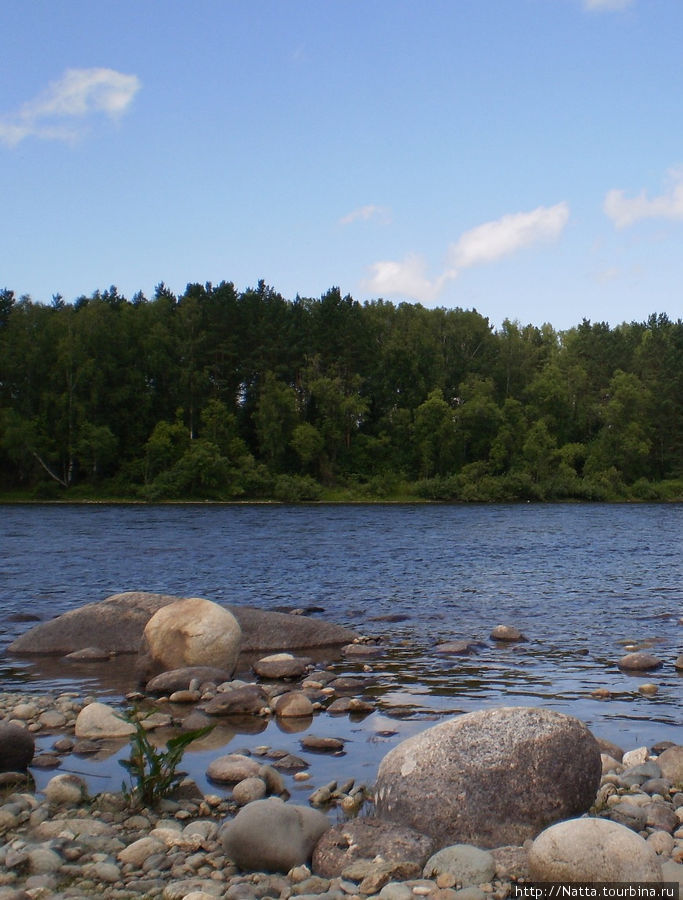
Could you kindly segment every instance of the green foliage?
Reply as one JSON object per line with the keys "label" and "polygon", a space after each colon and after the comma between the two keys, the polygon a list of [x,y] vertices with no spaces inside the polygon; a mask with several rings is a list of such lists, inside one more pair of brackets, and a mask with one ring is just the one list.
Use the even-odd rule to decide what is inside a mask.
{"label": "green foliage", "polygon": [[122,790],[131,807],[145,806],[154,807],[163,799],[171,794],[183,779],[184,774],[177,769],[181,762],[186,748],[193,742],[208,734],[215,726],[208,726],[204,728],[182,733],[172,738],[167,742],[165,750],[158,749],[152,743],[142,723],[143,716],[135,709],[119,716],[135,729],[130,739],[130,757],[119,760],[120,765],[129,773],[130,787],[123,783]]}
{"label": "green foliage", "polygon": [[270,499],[297,502],[322,496],[358,499],[416,496],[426,499],[466,501],[583,499],[598,500],[680,499],[683,474],[683,323],[661,315],[615,327],[586,320],[565,332],[506,320],[498,332],[475,310],[426,309],[418,304],[375,301],[360,304],[333,287],[321,297],[286,300],[263,282],[239,293],[232,283],[191,284],[177,297],[161,282],[150,301],[138,294],[130,302],[112,286],[69,304],[57,296],[47,305],[0,290],[0,489],[8,495],[48,499],[96,497],[158,501]]}

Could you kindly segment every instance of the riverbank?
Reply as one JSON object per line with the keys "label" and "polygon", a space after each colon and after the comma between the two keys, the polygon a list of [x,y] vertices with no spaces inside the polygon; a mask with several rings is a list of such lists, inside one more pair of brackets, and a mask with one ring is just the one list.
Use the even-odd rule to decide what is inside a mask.
{"label": "riverbank", "polygon": [[[0,693],[0,720],[22,724],[44,744],[29,769],[36,780],[5,777],[0,800],[0,899],[101,897],[107,900],[130,900],[134,898],[255,900],[266,897],[314,896],[332,900],[381,896],[385,900],[431,897],[435,900],[501,900],[511,895],[514,885],[529,878],[528,845],[485,851],[492,861],[486,879],[472,882],[464,873],[445,872],[427,877],[415,864],[354,860],[339,875],[328,877],[300,864],[287,873],[239,871],[227,856],[221,838],[221,824],[233,818],[239,807],[231,786],[217,785],[201,791],[193,779],[186,780],[178,795],[162,801],[156,808],[130,806],[120,791],[94,789],[97,780],[73,773],[86,757],[96,755],[96,742],[79,742],[73,732],[78,713],[94,698],[71,692],[55,694]],[[683,784],[662,778],[657,766],[657,755],[667,744],[637,748],[622,756],[623,749],[602,741],[603,775],[592,814],[622,824],[639,833],[657,857],[666,880],[681,881],[683,854]],[[343,755],[333,758],[335,781],[341,784],[348,778]],[[255,742],[241,750],[240,756],[260,760],[265,748]],[[333,825],[351,821],[339,806],[327,810]],[[353,811],[362,818],[373,815],[372,790],[369,784],[367,805]],[[292,797],[287,802],[311,805],[306,796]]]}

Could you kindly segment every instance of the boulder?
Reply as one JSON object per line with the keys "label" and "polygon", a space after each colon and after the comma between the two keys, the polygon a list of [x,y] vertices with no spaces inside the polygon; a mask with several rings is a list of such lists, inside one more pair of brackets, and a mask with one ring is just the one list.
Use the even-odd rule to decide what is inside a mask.
{"label": "boulder", "polygon": [[389,862],[413,862],[421,869],[434,850],[434,842],[430,837],[404,825],[382,821],[372,817],[362,817],[334,826],[321,837],[314,850],[312,861],[313,872],[328,879],[338,877],[349,864],[358,859],[373,859],[378,856]]}
{"label": "boulder", "polygon": [[106,704],[99,702],[93,702],[84,707],[78,714],[75,724],[75,736],[84,739],[113,738],[127,738],[136,731],[131,724],[123,720],[118,712]]}
{"label": "boulder", "polygon": [[38,655],[58,654],[63,655],[94,646],[113,653],[137,652],[145,625],[156,611],[178,599],[172,596],[146,592],[124,592],[70,611],[32,628],[10,644],[8,649],[11,653]]}
{"label": "boulder", "polygon": [[627,827],[605,819],[587,817],[557,823],[542,832],[534,841],[529,851],[529,864],[531,880],[543,882],[662,882],[662,871],[655,851],[645,840]]}
{"label": "boulder", "polygon": [[187,598],[167,605],[159,609],[150,619],[144,628],[141,655],[148,657],[150,670],[158,673],[183,667],[200,666],[214,667],[233,672],[236,666],[241,644],[241,629],[235,617],[224,607],[203,598]]}
{"label": "boulder", "polygon": [[221,831],[221,841],[225,854],[242,870],[286,873],[296,866],[302,865],[310,861],[313,850],[320,837],[330,828],[331,823],[324,814],[311,808],[285,803],[278,798],[269,798],[250,803],[239,811],[235,817],[224,825]]}
{"label": "boulder", "polygon": [[35,750],[35,741],[28,729],[20,725],[10,724],[0,724],[0,772],[25,772],[33,759]]}
{"label": "boulder", "polygon": [[601,778],[601,761],[599,745],[585,725],[576,718],[551,710],[522,707],[508,707],[482,710],[447,720],[398,744],[381,762],[376,785],[376,814],[381,818],[403,823],[432,836],[439,848],[460,842],[486,848],[509,844],[520,845],[555,821],[585,812],[593,803]]}
{"label": "boulder", "polygon": [[300,678],[312,664],[311,658],[297,657],[289,653],[279,653],[264,657],[256,661],[253,666],[255,672],[259,677],[267,679],[285,679]]}
{"label": "boulder", "polygon": [[205,666],[191,666],[170,670],[157,675],[147,683],[145,689],[148,693],[157,694],[169,694],[177,691],[190,689],[191,683],[196,679],[200,684],[211,683],[220,684],[230,680],[232,674],[225,669]]}
{"label": "boulder", "polygon": [[[32,627],[8,646],[9,652],[21,655],[65,655],[75,651],[95,646],[110,653],[138,653],[145,625],[158,610],[183,598],[153,592],[135,591],[116,594],[103,600],[90,603]],[[346,645],[358,638],[357,633],[343,626],[306,616],[277,613],[245,606],[226,606],[237,620],[242,630],[242,652],[276,651]]]}
{"label": "boulder", "polygon": [[636,651],[627,654],[620,659],[618,664],[620,669],[631,671],[649,671],[657,669],[662,666],[662,661],[653,655],[649,653],[641,651]]}
{"label": "boulder", "polygon": [[351,629],[318,618],[267,611],[245,606],[229,606],[230,611],[236,616],[242,630],[242,652],[263,651],[284,651],[333,646],[340,646],[350,643],[359,636]]}

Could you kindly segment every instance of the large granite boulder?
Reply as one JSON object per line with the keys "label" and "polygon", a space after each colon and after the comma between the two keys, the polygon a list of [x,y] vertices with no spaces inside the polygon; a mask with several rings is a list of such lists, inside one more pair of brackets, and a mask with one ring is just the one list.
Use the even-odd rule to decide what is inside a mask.
{"label": "large granite boulder", "polygon": [[224,826],[221,832],[221,841],[226,855],[242,870],[288,873],[291,868],[309,862],[318,839],[331,827],[330,821],[322,812],[306,807],[285,803],[277,797],[252,802],[240,810],[237,815]]}
{"label": "large granite boulder", "polygon": [[239,656],[241,643],[241,629],[235,617],[224,607],[202,598],[188,598],[163,606],[148,620],[143,633],[141,655],[149,660],[148,669],[155,673],[186,667],[214,667],[233,672]]}
{"label": "large granite boulder", "polygon": [[406,740],[390,751],[380,764],[376,788],[376,814],[382,818],[406,824],[433,837],[438,848],[461,842],[481,847],[495,847],[510,844],[521,845],[551,823],[585,812],[594,800],[601,778],[600,748],[590,731],[578,719],[550,710],[522,707],[506,707],[476,711],[444,722]]}
{"label": "large granite boulder", "polygon": [[158,609],[178,599],[172,596],[146,592],[124,592],[70,611],[33,627],[10,644],[8,649],[11,653],[38,655],[65,655],[74,651],[96,646],[106,651],[116,653],[134,653],[138,651],[145,625]]}
{"label": "large granite boulder", "polygon": [[[10,644],[8,651],[20,655],[65,655],[75,651],[95,646],[109,653],[138,653],[145,627],[152,616],[160,609],[183,598],[159,593],[133,591],[116,594],[100,601],[90,603],[34,626]],[[287,650],[346,645],[358,636],[351,629],[317,618],[266,611],[250,607],[230,605],[226,607],[236,618],[242,631],[241,651],[246,652]]]}
{"label": "large granite boulder", "polygon": [[530,873],[532,880],[543,882],[662,882],[661,866],[654,849],[639,835],[626,826],[604,819],[586,817],[560,822],[546,829],[534,840],[528,855]]}

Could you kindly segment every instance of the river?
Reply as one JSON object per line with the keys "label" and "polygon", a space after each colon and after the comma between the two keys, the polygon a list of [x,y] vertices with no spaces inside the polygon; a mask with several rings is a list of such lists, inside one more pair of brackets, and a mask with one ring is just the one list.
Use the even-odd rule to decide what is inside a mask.
{"label": "river", "polygon": [[[361,754],[370,768],[393,741],[447,715],[498,705],[538,705],[577,715],[598,734],[629,748],[665,739],[681,742],[683,676],[673,668],[683,637],[683,504],[431,505],[14,505],[0,506],[0,669],[5,689],[72,689],[118,696],[125,688],[120,678],[58,661],[19,660],[6,655],[6,644],[33,624],[25,621],[26,613],[45,619],[124,590],[149,590],[272,609],[319,608],[315,614],[385,640],[387,655],[371,662],[376,683],[367,693],[377,702],[377,711],[355,726]],[[628,643],[648,648],[665,662],[661,670],[645,675],[625,674],[616,666]],[[442,657],[433,651],[438,642],[463,638],[481,641],[480,653],[467,657]],[[499,646],[488,637],[498,623],[516,625],[528,640]],[[349,730],[336,719],[316,716],[316,734]],[[642,696],[637,689],[646,681],[659,685],[655,697]],[[609,701],[590,696],[597,686],[610,690]],[[352,672],[353,665],[331,659],[341,672]]]}

